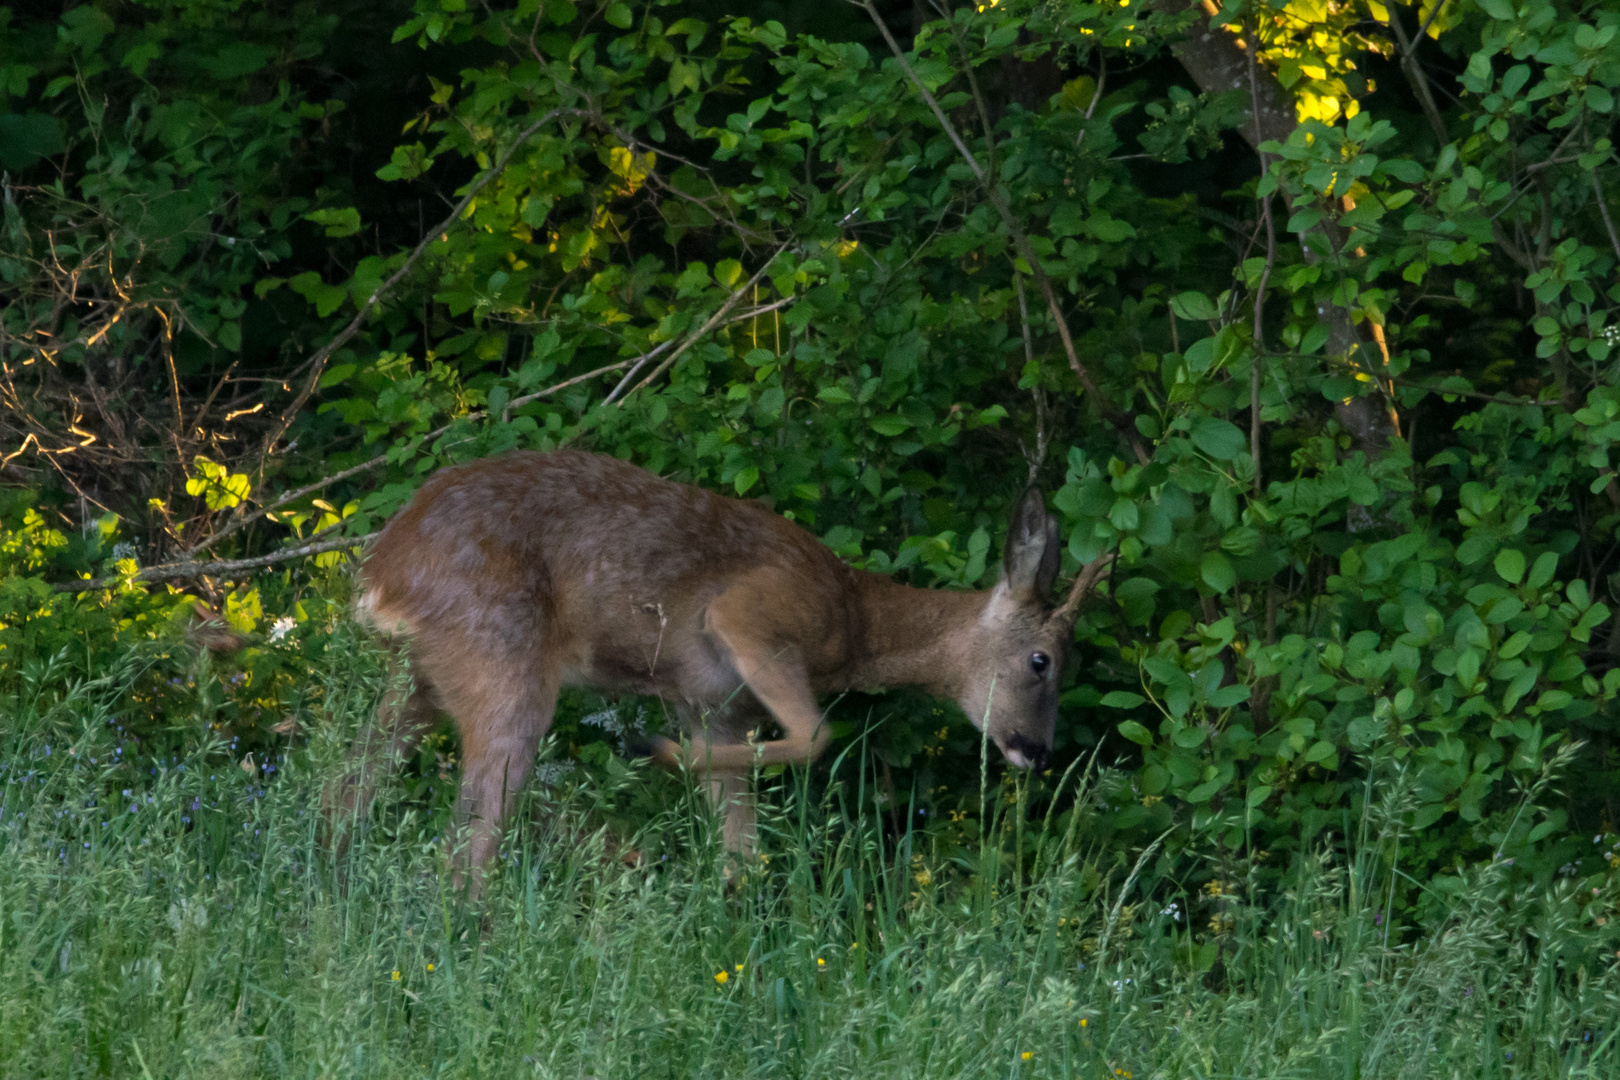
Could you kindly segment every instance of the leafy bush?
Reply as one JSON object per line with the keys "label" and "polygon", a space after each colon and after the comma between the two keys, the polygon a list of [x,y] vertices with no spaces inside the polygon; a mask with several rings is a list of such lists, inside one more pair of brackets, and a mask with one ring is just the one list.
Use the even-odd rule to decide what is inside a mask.
{"label": "leafy bush", "polygon": [[[77,635],[114,643],[113,612],[178,603],[142,588],[207,552],[272,562],[289,531],[331,561],[379,526],[435,467],[517,447],[586,446],[773,507],[858,564],[941,588],[988,585],[1005,509],[1030,481],[1046,485],[1065,524],[1067,569],[1116,551],[1113,575],[1081,619],[1058,749],[1067,763],[1102,742],[1105,811],[1087,826],[1098,843],[1163,841],[1217,882],[1239,868],[1276,887],[1324,844],[1343,846],[1391,769],[1411,779],[1392,903],[1438,921],[1446,889],[1498,856],[1535,887],[1607,872],[1590,842],[1620,816],[1613,603],[1620,501],[1610,444],[1620,433],[1612,308],[1620,243],[1608,206],[1620,14],[1548,0],[1304,12],[1251,0],[1212,16],[1146,3],[970,5],[917,29],[906,52],[864,27],[817,35],[671,3],[466,8],[423,0],[358,68],[410,106],[402,144],[346,172],[311,150],[353,120],[326,101],[317,56],[350,57],[377,27],[356,14],[352,41],[328,20],[189,5],[29,20],[3,67],[7,124],[31,132],[30,184],[6,212],[7,361],[11,418],[39,504],[7,534],[44,551],[46,526],[90,536],[91,507],[112,500],[141,558],[131,567],[90,550],[12,572],[7,680]],[[235,704],[222,729],[251,742],[294,705],[347,597],[330,566],[213,594],[242,623],[290,618],[299,631],[248,653],[245,679],[186,676]],[[983,790],[965,719],[898,698],[843,700],[832,713],[842,747],[874,746],[891,809],[910,788],[928,811],[978,820]],[[182,174],[199,203],[183,228],[148,233],[148,208]],[[79,257],[104,306],[69,304],[48,255],[53,243]],[[573,753],[604,770],[610,741],[577,724],[595,706],[578,701],[558,728]],[[1545,812],[1525,812],[1522,794],[1562,754],[1578,760]],[[97,572],[114,588],[68,606],[43,590]],[[75,427],[162,466],[73,450]],[[144,372],[124,405],[103,391],[102,370]],[[75,171],[80,193],[40,179],[46,167]],[[198,223],[253,239],[251,258]],[[233,367],[232,324],[255,380]],[[384,55],[422,85],[388,82]],[[172,308],[190,329],[154,337]],[[424,191],[444,208],[398,211]],[[257,567],[212,563],[234,582]]]}

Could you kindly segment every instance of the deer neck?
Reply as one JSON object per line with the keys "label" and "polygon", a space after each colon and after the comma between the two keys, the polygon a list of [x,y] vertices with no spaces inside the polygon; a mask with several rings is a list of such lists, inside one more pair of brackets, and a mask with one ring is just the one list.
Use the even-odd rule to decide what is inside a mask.
{"label": "deer neck", "polygon": [[957,675],[967,651],[967,638],[973,633],[990,593],[916,588],[899,584],[880,574],[856,574],[855,600],[859,613],[859,630],[846,674],[846,689],[869,690],[916,685],[941,696],[955,697],[960,680]]}

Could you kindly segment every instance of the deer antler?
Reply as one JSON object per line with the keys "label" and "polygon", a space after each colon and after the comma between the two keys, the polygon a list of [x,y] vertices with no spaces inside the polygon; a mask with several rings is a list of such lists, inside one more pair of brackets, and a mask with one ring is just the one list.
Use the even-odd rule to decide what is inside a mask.
{"label": "deer antler", "polygon": [[1061,619],[1072,625],[1084,600],[1110,566],[1115,557],[1113,553],[1104,553],[1085,565],[1074,579],[1069,594],[1065,600],[1053,613],[1051,618],[1055,620]]}

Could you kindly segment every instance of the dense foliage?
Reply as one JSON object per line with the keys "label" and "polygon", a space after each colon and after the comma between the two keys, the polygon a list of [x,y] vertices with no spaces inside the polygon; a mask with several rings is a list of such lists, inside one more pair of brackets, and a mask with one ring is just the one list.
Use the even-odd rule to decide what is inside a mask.
{"label": "dense foliage", "polygon": [[[129,723],[158,732],[202,693],[229,695],[210,723],[254,748],[277,739],[342,616],[343,558],[440,465],[518,447],[586,446],[773,506],[858,563],[943,588],[988,584],[1006,509],[1030,481],[1048,489],[1068,537],[1066,569],[1115,551],[1109,583],[1084,612],[1058,747],[1068,761],[1102,739],[1103,803],[1083,824],[1095,840],[1165,838],[1159,872],[1278,883],[1299,857],[1345,836],[1383,784],[1412,781],[1390,859],[1392,904],[1438,913],[1464,865],[1512,858],[1516,875],[1601,884],[1620,792],[1613,590],[1620,498],[1610,444],[1620,437],[1615,321],[1620,243],[1609,208],[1620,11],[1566,0],[1457,0],[1436,9],[1245,0],[1211,12],[1170,3],[993,3],[905,29],[910,51],[895,53],[860,6],[810,33],[684,4],[523,0],[508,9],[419,0],[411,8],[176,2],[80,5],[48,18],[0,7],[0,134],[7,177],[0,274],[7,512],[0,676],[13,703],[106,665],[144,639],[175,645],[130,687]],[[948,836],[977,837],[978,740],[964,720],[892,697],[835,704],[836,732],[877,754],[893,799],[960,813]],[[260,640],[234,676],[192,668],[173,631],[191,603],[164,582],[188,581]],[[283,538],[315,543],[316,562],[167,571],[173,561],[271,554]],[[1198,47],[1245,59],[1239,87],[1212,94],[1190,74]],[[576,756],[605,769],[607,740],[574,719],[595,707],[579,701],[558,728]],[[1268,94],[1295,95],[1303,122],[1272,132],[1250,106]],[[1562,796],[1529,813],[1521,797],[1567,748]]]}

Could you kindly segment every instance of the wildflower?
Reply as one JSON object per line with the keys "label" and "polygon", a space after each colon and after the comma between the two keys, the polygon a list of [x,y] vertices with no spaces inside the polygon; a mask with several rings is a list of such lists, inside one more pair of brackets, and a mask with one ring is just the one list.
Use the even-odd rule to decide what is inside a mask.
{"label": "wildflower", "polygon": [[740,963],[734,964],[734,971],[739,975],[743,972],[744,968],[744,964]]}
{"label": "wildflower", "polygon": [[1087,1018],[1081,1018],[1079,1021],[1079,1026],[1082,1028],[1086,1028],[1089,1026],[1089,1022]]}
{"label": "wildflower", "polygon": [[401,980],[402,976],[399,970],[396,969],[392,971],[391,976],[392,981],[397,982]]}
{"label": "wildflower", "polygon": [[825,958],[820,958],[818,957],[816,961],[818,968],[824,968],[826,964]]}
{"label": "wildflower", "polygon": [[722,969],[713,976],[714,980],[717,984],[724,985],[729,979],[729,973],[723,969]]}
{"label": "wildflower", "polygon": [[428,963],[426,966],[426,970],[430,973],[436,971],[436,965],[432,963]]}
{"label": "wildflower", "polygon": [[1021,1059],[1024,1061],[1031,1061],[1034,1055],[1032,1051],[1025,1051],[1021,1053]]}
{"label": "wildflower", "polygon": [[296,624],[294,618],[290,616],[284,616],[274,621],[268,640],[273,643],[282,640],[294,629]]}

